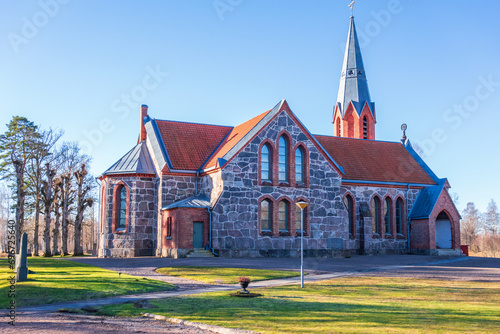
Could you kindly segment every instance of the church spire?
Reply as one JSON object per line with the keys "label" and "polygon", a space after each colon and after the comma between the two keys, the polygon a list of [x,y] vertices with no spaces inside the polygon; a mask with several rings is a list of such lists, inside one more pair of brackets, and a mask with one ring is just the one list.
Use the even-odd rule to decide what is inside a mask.
{"label": "church spire", "polygon": [[[337,101],[334,112],[335,134],[338,136],[369,139],[374,139],[375,108],[374,104],[371,100],[360,48],[357,35],[353,16],[351,16],[349,29],[342,69]],[[353,120],[348,119],[352,114]],[[353,122],[357,124],[350,124]]]}

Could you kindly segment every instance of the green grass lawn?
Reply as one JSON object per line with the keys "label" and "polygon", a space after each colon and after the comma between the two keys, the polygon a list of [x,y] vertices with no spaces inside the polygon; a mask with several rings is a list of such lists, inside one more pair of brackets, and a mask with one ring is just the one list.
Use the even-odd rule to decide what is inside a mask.
{"label": "green grass lawn", "polygon": [[156,270],[158,273],[169,276],[174,276],[199,281],[211,284],[237,284],[239,276],[246,276],[250,278],[252,282],[266,280],[277,279],[300,276],[300,272],[287,271],[265,270],[252,269],[232,268],[204,267],[190,266],[182,266],[178,267],[172,267],[160,268]]}
{"label": "green grass lawn", "polygon": [[[239,298],[229,296],[229,291],[150,301],[159,307],[145,312],[226,327],[247,329],[265,333],[500,333],[500,283],[426,280],[398,278],[354,277],[325,281],[307,285],[303,290],[297,285],[258,289],[247,288],[252,292],[260,293],[265,296],[256,298]],[[143,310],[134,308],[132,304],[103,306],[99,312],[104,315],[138,316]]]}
{"label": "green grass lawn", "polygon": [[[112,296],[170,290],[175,289],[174,285],[164,282],[140,278],[123,274],[119,277],[117,272],[71,261],[46,258],[28,258],[28,267],[37,274],[29,274],[27,282],[16,283],[16,303],[18,307],[25,306],[56,303],[70,301],[101,298]],[[0,259],[0,305],[9,305],[8,293],[10,285],[8,278],[15,275],[9,268],[7,259]]]}

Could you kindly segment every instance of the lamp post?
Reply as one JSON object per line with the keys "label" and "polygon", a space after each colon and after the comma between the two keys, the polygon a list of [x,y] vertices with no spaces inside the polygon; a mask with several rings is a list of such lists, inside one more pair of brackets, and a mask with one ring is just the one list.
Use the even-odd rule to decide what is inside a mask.
{"label": "lamp post", "polygon": [[301,209],[301,269],[300,267],[301,275],[301,288],[304,288],[304,278],[303,259],[303,249],[304,229],[304,210],[308,205],[308,203],[304,201],[300,201],[295,204]]}

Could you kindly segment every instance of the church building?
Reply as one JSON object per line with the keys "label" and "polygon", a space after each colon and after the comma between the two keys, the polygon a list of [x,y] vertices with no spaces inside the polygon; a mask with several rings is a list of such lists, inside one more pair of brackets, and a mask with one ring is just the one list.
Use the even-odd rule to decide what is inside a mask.
{"label": "church building", "polygon": [[[284,99],[270,110],[249,116],[249,120],[234,127],[164,120],[153,118],[145,104],[140,109],[139,139],[136,145],[100,176],[100,232],[98,251],[99,257],[128,257],[147,256],[170,257],[202,256],[245,257],[294,257],[300,255],[300,241],[303,236],[305,256],[314,257],[348,256],[352,254],[460,254],[460,216],[448,192],[450,186],[447,179],[437,177],[415,151],[404,133],[401,142],[375,141],[376,109],[370,95],[353,17],[351,17],[337,100],[334,107],[332,135],[312,135],[305,126],[308,120],[299,120]],[[308,205],[301,211],[298,202]]]}

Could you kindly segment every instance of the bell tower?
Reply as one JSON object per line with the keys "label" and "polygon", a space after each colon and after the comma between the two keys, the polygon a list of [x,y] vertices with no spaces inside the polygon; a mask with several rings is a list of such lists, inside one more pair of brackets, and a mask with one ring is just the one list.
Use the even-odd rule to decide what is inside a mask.
{"label": "bell tower", "polygon": [[358,40],[353,16],[351,16],[349,29],[342,68],[337,100],[333,114],[334,136],[375,140],[375,125],[376,121],[375,110],[375,105],[371,100],[369,89]]}

